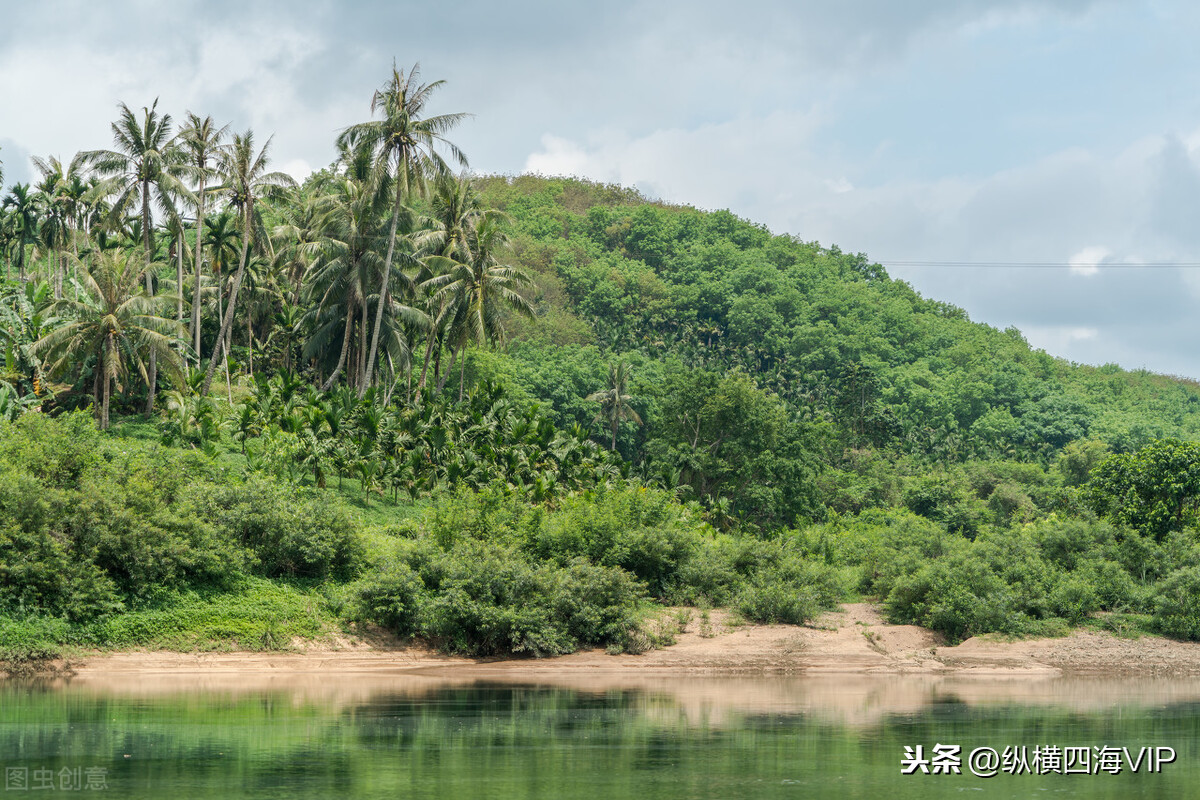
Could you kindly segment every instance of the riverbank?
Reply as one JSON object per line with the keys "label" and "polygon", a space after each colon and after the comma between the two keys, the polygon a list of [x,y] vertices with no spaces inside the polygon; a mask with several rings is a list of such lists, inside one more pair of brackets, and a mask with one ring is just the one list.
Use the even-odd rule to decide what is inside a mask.
{"label": "riverbank", "polygon": [[315,645],[298,642],[290,652],[196,652],[141,651],[86,653],[57,664],[67,673],[82,677],[179,674],[387,673],[452,674],[466,678],[522,679],[593,673],[723,675],[894,674],[1028,676],[1087,675],[1177,677],[1200,676],[1200,645],[1147,636],[1123,638],[1083,628],[1061,638],[1010,640],[978,636],[951,647],[938,634],[919,627],[886,624],[871,603],[845,604],[840,611],[825,614],[811,626],[737,624],[731,616],[715,610],[704,620],[693,614],[674,636],[675,644],[636,655],[590,650],[554,658],[485,660],[452,657],[420,646],[381,639],[332,642]]}

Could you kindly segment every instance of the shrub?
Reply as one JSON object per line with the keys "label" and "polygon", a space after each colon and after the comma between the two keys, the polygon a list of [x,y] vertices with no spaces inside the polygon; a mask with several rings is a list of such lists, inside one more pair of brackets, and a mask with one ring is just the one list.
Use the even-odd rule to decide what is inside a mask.
{"label": "shrub", "polygon": [[406,564],[393,561],[380,566],[369,576],[360,582],[358,589],[358,618],[365,620],[371,620],[402,636],[410,635],[416,631],[419,612],[419,605],[424,588],[417,574]]}
{"label": "shrub", "polygon": [[0,616],[0,662],[7,662],[8,672],[18,671],[27,663],[56,658],[61,654],[61,645],[66,642],[69,634],[69,624],[65,619],[41,616],[12,617]]}
{"label": "shrub", "polygon": [[1153,604],[1152,623],[1156,629],[1169,636],[1180,639],[1195,641],[1200,639],[1200,567],[1189,567],[1177,570],[1169,575],[1159,586]]}
{"label": "shrub", "polygon": [[360,581],[357,593],[361,618],[377,622],[400,634],[420,634],[447,651],[479,656],[518,653],[537,656],[569,653],[581,646],[621,644],[637,625],[639,605],[646,589],[623,569],[596,565],[579,557],[563,567],[552,563],[530,564],[514,546],[500,543],[464,542],[448,552],[421,542],[406,542],[387,563]]}
{"label": "shrub", "polygon": [[897,580],[885,603],[886,614],[890,622],[921,625],[943,633],[952,641],[959,641],[980,633],[996,631],[1018,633],[1025,629],[1026,620],[1012,609],[1009,590],[1002,580],[989,569],[983,560],[963,552],[927,565],[912,575]]}
{"label": "shrub", "polygon": [[267,577],[290,577],[350,579],[360,570],[365,554],[365,546],[359,530],[342,507],[304,497],[293,491],[255,478],[244,485],[222,488],[209,500],[200,504],[203,511],[221,531],[253,552],[256,562],[256,572]]}

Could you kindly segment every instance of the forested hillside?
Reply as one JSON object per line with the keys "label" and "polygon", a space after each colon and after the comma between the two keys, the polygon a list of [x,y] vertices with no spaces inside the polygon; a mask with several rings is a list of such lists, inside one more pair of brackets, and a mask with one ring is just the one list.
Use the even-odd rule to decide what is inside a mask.
{"label": "forested hillside", "polygon": [[[665,483],[683,482],[698,496],[726,496],[745,518],[788,523],[792,514],[820,516],[822,508],[844,512],[902,502],[911,477],[939,473],[940,483],[987,501],[989,489],[968,477],[989,470],[1047,508],[1046,482],[1080,483],[1102,453],[1128,453],[1164,436],[1195,440],[1200,432],[1200,388],[1193,381],[1118,368],[1075,365],[1031,348],[1015,327],[1002,331],[970,321],[963,310],[919,295],[866,258],[766,230],[729,214],[652,203],[618,187],[526,176],[479,180],[482,195],[514,220],[514,262],[538,276],[539,315],[504,353],[479,354],[478,373],[521,387],[530,397],[551,403],[560,424],[589,424],[596,415],[588,393],[607,386],[609,364],[628,363],[630,404],[643,424],[622,423],[616,440],[620,454]],[[806,495],[797,482],[817,482],[817,492]],[[755,477],[740,487],[732,476]]]}
{"label": "forested hillside", "polygon": [[623,188],[564,178],[471,176],[449,137],[461,114],[427,116],[424,103],[441,84],[421,84],[415,72],[395,71],[371,102],[372,120],[348,126],[337,139],[338,160],[299,183],[271,169],[269,144],[191,113],[180,127],[154,104],[137,113],[122,104],[110,148],[36,160],[39,184],[9,186],[0,203],[0,454],[0,660],[76,646],[275,647],[342,627],[378,625],[460,652],[554,654],[592,645],[637,651],[669,640],[659,613],[666,604],[729,605],[749,620],[803,622],[846,597],[878,597],[893,620],[925,624],[958,639],[981,631],[1052,632],[1077,623],[1200,638],[1198,515],[1200,472],[1200,392],[1192,380],[1067,363],[892,279],[868,258],[773,232],[726,212],[662,205]]}

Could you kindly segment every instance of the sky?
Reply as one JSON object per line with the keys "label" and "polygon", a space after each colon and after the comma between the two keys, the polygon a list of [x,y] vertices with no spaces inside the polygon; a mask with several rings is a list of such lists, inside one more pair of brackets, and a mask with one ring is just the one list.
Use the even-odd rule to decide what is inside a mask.
{"label": "sky", "polygon": [[473,114],[449,137],[467,153],[474,172],[564,174],[634,186],[652,198],[709,209],[725,208],[781,233],[863,254],[927,296],[959,305],[976,321],[1020,329],[1032,345],[1073,361],[1200,377],[1200,73],[1200,4],[1179,1],[1107,2],[1100,0],[766,0],[567,3],[526,0],[437,3],[208,0],[19,3],[0,0],[0,155],[8,184],[34,177],[29,155],[69,158],[78,150],[108,147],[119,102],[138,110],[154,101],[179,121],[189,110],[272,139],[274,165],[299,177],[332,161],[337,132],[370,116],[370,97],[396,67],[420,66],[422,82],[442,80],[429,111]]}

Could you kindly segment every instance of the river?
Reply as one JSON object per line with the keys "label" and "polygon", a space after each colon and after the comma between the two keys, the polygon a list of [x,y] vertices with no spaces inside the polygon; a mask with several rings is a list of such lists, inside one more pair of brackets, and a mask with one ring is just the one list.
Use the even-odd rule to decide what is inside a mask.
{"label": "river", "polygon": [[[605,673],[538,676],[535,682],[442,671],[438,673],[155,674],[0,683],[0,763],[4,770],[3,797],[104,795],[125,798],[632,798],[884,798],[983,797],[1186,798],[1200,793],[1200,680],[1137,678],[947,678],[935,676],[711,677],[692,675]],[[994,778],[984,774],[995,751]]]}

